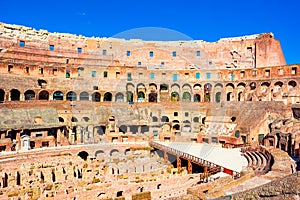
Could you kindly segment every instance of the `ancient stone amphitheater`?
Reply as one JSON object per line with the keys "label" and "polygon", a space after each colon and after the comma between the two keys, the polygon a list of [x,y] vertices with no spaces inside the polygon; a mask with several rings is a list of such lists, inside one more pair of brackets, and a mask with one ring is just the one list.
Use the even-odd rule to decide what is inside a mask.
{"label": "ancient stone amphitheater", "polygon": [[299,185],[296,162],[299,158],[300,132],[300,65],[287,65],[279,42],[272,33],[268,33],[221,39],[215,42],[207,42],[199,40],[183,41],[149,41],[77,36],[63,33],[51,33],[45,30],[37,30],[27,27],[0,23],[0,167],[0,199],[139,199],[196,199],[219,198],[229,199],[262,198],[296,198],[300,191],[293,183]]}

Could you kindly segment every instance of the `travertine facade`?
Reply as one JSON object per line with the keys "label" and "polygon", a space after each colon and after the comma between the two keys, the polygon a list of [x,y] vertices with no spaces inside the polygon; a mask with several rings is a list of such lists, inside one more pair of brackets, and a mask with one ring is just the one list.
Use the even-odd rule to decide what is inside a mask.
{"label": "travertine facade", "polygon": [[0,116],[0,151],[16,151],[79,144],[94,144],[112,142],[140,142],[152,140],[213,143],[228,148],[260,144],[281,149],[298,158],[300,138],[298,129],[299,121],[300,84],[299,75],[300,65],[286,65],[279,41],[270,33],[223,39],[212,43],[197,40],[189,41],[154,41],[128,40],[109,38],[90,38],[68,34],[53,33],[43,30],[39,31],[25,27],[0,23]]}

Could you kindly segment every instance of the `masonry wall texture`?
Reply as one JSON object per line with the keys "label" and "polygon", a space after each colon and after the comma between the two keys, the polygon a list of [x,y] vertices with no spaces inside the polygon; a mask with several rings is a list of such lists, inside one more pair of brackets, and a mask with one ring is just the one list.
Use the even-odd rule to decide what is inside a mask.
{"label": "masonry wall texture", "polygon": [[[46,147],[60,148],[71,145],[70,151],[78,145],[157,141],[174,141],[207,143],[227,148],[246,147],[252,145],[264,145],[269,149],[276,148],[286,152],[290,155],[299,158],[300,140],[299,130],[300,108],[299,64],[287,65],[279,42],[272,33],[267,33],[231,38],[223,38],[215,42],[206,42],[201,40],[183,41],[150,41],[87,37],[61,33],[51,33],[45,30],[37,30],[27,27],[0,23],[0,151],[10,151],[14,152],[33,151]],[[114,175],[100,177],[89,175],[83,184],[77,173],[86,175],[85,161],[75,160],[76,154],[67,155],[45,159],[49,152],[38,154],[48,165],[53,162],[49,170],[40,168],[32,175],[27,175],[30,171],[28,163],[18,164],[10,169],[11,161],[7,160],[11,156],[4,156],[7,167],[2,166],[4,195],[22,196],[26,194],[61,197],[67,196],[76,190],[78,195],[83,190],[87,196],[77,198],[86,198],[93,193],[93,186],[88,186],[87,182],[114,179],[115,189],[103,191],[105,198],[130,197],[136,192],[130,189],[131,185],[121,187],[127,188],[118,193],[118,175],[138,172],[132,169],[141,163],[113,164],[107,161],[109,170]],[[151,191],[151,198],[166,198],[170,195],[175,197],[187,192],[186,188],[191,186],[195,183],[181,174],[170,179],[170,183],[178,178],[187,186],[182,190],[172,186],[159,193],[154,186],[140,184],[139,193]],[[64,179],[62,169],[58,165],[63,165],[69,177],[76,171],[70,188],[63,184],[69,183],[69,179]],[[165,166],[158,167],[157,161],[149,158],[150,165],[156,166],[160,174]],[[14,192],[10,191],[16,185],[23,186],[25,191]],[[32,183],[41,181],[41,172],[46,183],[41,187]],[[66,182],[58,187],[58,179],[53,179],[53,175]],[[167,184],[169,175],[164,175],[161,179]],[[150,194],[146,193],[139,198],[148,198]],[[81,189],[75,188],[76,184],[81,184]],[[41,164],[34,162],[34,169]],[[69,161],[77,164],[68,166]],[[140,154],[147,157],[147,151]],[[25,184],[24,179],[33,182]],[[31,191],[26,191],[31,184]],[[150,176],[148,171],[145,176]]]}

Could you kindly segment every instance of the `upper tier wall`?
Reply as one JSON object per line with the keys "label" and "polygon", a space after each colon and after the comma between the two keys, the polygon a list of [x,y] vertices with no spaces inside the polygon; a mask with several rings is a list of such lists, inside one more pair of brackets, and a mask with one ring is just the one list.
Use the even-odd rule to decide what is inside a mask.
{"label": "upper tier wall", "polygon": [[[4,57],[7,52],[10,58],[17,51],[19,58],[21,53],[24,60],[32,60],[33,56],[25,56],[24,51],[45,56],[39,59],[40,62],[48,62],[50,57],[68,58],[71,60],[79,58],[75,64],[80,65],[94,65],[96,60],[102,60],[102,65],[110,65],[114,59],[119,62],[123,66],[143,66],[151,69],[155,68],[182,69],[192,68],[205,69],[240,68],[248,68],[281,65],[286,64],[279,41],[275,39],[271,33],[253,35],[240,37],[220,39],[219,41],[211,43],[199,40],[183,41],[154,41],[128,40],[112,38],[91,38],[69,34],[57,33],[50,33],[44,30],[37,30],[27,27],[0,23],[0,57]],[[65,59],[56,59],[58,63],[66,63]]]}

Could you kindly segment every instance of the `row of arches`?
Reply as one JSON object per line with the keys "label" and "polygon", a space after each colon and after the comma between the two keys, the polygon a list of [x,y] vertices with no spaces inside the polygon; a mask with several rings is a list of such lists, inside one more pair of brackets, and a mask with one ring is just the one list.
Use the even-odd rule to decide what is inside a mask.
{"label": "row of arches", "polygon": [[195,102],[210,102],[212,101],[219,102],[223,99],[228,101],[232,100],[232,95],[236,92],[238,101],[242,100],[242,94],[243,94],[259,90],[260,93],[265,93],[271,89],[273,93],[278,91],[284,87],[289,91],[298,86],[297,82],[294,80],[290,80],[285,83],[281,81],[272,82],[268,81],[243,83],[245,82],[235,83],[229,83],[225,84],[219,83],[214,84],[207,83],[202,86],[201,84],[194,84],[193,87],[189,84],[185,84],[181,86],[177,84],[172,84],[170,87],[166,84],[162,84],[158,86],[154,83],[150,83],[148,88],[142,82],[135,87],[132,83],[126,85],[126,93],[119,92],[114,95],[110,92],[107,92],[101,95],[100,92],[94,92],[90,94],[84,91],[79,93],[72,91],[65,93],[61,91],[54,91],[51,95],[47,90],[43,90],[37,93],[32,90],[27,90],[21,96],[21,92],[17,89],[12,89],[6,94],[5,90],[0,89],[0,101],[11,100],[9,101],[30,100],[50,100],[89,101],[98,102],[102,101],[131,102],[135,101],[140,102],[176,101]]}

